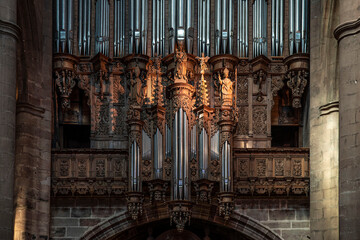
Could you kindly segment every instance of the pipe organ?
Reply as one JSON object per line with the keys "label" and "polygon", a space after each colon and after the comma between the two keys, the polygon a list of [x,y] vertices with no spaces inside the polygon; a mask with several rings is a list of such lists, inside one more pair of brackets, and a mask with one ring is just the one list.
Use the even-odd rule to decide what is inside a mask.
{"label": "pipe organ", "polygon": [[[283,159],[271,157],[271,164],[263,155],[280,148],[298,148],[303,146],[300,132],[303,127],[301,121],[305,108],[309,66],[308,44],[309,4],[307,0],[132,0],[55,0],[54,74],[55,97],[54,110],[57,114],[54,118],[55,134],[54,144],[60,148],[66,148],[67,141],[85,136],[90,149],[122,151],[126,165],[115,164],[116,160],[105,165],[99,157],[97,170],[87,171],[96,174],[95,179],[113,173],[116,181],[122,169],[126,177],[122,189],[128,199],[128,209],[133,219],[140,217],[143,205],[159,201],[169,204],[171,221],[175,223],[180,232],[189,221],[192,207],[197,204],[215,204],[213,198],[218,197],[219,215],[227,219],[231,216],[236,196],[292,194],[305,194],[307,182],[300,183],[305,177],[305,171],[299,170],[305,160],[290,162],[289,157]],[[248,151],[257,151],[261,148],[264,154],[256,158],[249,155]],[[288,16],[284,14],[289,6]],[[72,132],[66,129],[79,129]],[[144,197],[150,192],[150,198]]]}
{"label": "pipe organ", "polygon": [[55,37],[54,35],[55,43],[55,52],[73,53],[73,13],[72,15],[73,9],[73,0],[56,0],[55,5],[56,9],[55,22]]}

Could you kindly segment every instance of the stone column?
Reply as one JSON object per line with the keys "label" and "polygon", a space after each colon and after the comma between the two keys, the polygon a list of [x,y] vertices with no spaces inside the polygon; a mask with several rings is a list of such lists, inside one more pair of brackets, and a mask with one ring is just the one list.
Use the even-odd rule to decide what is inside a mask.
{"label": "stone column", "polygon": [[11,0],[0,0],[0,74],[1,72],[0,81],[0,207],[0,238],[5,239],[12,239],[13,235],[13,195],[14,173],[15,147],[15,121],[16,99],[16,47],[19,30],[18,26],[16,25],[17,9],[17,1]]}
{"label": "stone column", "polygon": [[310,34],[311,38],[310,47],[310,77],[309,81],[310,93],[310,107],[309,111],[310,133],[310,218],[311,240],[339,240],[338,188],[339,152],[338,140],[339,122],[338,103],[338,80],[336,77],[336,66],[337,42],[333,35],[333,30],[336,26],[338,21],[337,16],[335,0],[324,0],[320,1],[311,1]]}
{"label": "stone column", "polygon": [[360,158],[360,70],[359,66],[360,58],[360,12],[358,8],[360,0],[346,0],[339,3],[339,15],[340,25],[335,29],[334,34],[338,42],[338,64],[340,105],[339,106],[340,119],[339,142],[339,211],[340,239],[352,240],[359,239],[360,235],[360,230],[359,226],[360,218]]}
{"label": "stone column", "polygon": [[47,0],[33,1],[19,1],[17,22],[21,28],[21,39],[18,45],[17,68],[18,99],[16,105],[16,147],[14,197],[15,206],[14,229],[14,240],[31,239],[49,239],[50,211],[51,132],[52,128],[52,35],[52,1]]}

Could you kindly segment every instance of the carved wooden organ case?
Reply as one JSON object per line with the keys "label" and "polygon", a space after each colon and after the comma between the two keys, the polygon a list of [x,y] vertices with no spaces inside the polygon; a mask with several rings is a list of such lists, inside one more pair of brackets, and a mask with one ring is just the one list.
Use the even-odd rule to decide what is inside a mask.
{"label": "carved wooden organ case", "polygon": [[[127,196],[129,213],[135,220],[141,213],[144,202],[169,201],[170,216],[180,232],[190,217],[192,204],[209,203],[218,195],[219,214],[227,218],[231,215],[236,194],[307,194],[308,162],[307,152],[297,148],[293,150],[281,150],[270,147],[301,147],[301,132],[309,67],[308,42],[308,1],[258,0],[198,0],[172,1],[79,0],[76,14],[72,1],[56,0],[55,10],[54,99],[54,149],[61,149],[75,147],[103,150],[122,150],[124,162],[121,166],[127,169],[121,179],[127,183],[122,192]],[[116,165],[104,164],[95,167],[96,177],[115,177]],[[284,130],[295,129],[295,135],[287,142],[274,142],[275,134]],[[81,145],[71,145],[75,138],[87,134],[88,140]],[[71,175],[62,175],[60,162],[54,165],[63,178]],[[84,176],[89,178],[93,177],[89,168]],[[104,169],[104,175],[97,176],[99,168]],[[80,126],[86,126],[88,131],[76,129]],[[170,18],[165,20],[166,12]],[[114,194],[110,187],[109,194]],[[215,8],[210,7],[213,1]],[[175,11],[180,8],[185,11]]]}

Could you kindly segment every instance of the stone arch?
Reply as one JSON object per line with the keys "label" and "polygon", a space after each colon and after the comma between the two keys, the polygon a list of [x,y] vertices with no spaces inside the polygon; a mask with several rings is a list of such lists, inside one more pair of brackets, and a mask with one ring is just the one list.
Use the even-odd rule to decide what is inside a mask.
{"label": "stone arch", "polygon": [[[121,213],[102,222],[87,231],[81,238],[81,240],[106,240],[119,239],[118,236],[123,236],[121,239],[126,239],[121,233],[134,229],[144,227],[150,223],[154,223],[166,220],[169,220],[168,206],[164,204],[162,205],[150,205],[144,206],[143,214],[139,217],[137,221],[132,220],[130,216],[125,212]],[[239,233],[247,240],[283,240],[279,235],[257,221],[243,214],[236,212],[232,214],[229,220],[225,221],[224,218],[217,215],[217,205],[195,205],[192,209],[192,214],[191,221],[192,223],[197,220],[209,223],[235,231]]]}

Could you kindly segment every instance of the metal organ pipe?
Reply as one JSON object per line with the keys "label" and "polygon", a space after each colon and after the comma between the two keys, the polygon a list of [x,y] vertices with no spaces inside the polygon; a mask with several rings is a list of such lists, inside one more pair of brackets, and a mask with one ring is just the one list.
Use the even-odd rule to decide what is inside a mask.
{"label": "metal organ pipe", "polygon": [[199,153],[200,172],[200,178],[205,178],[207,177],[208,159],[208,153],[209,149],[208,142],[208,136],[206,131],[204,130],[206,129],[202,129],[202,130],[199,137],[199,147],[200,155]]}
{"label": "metal organ pipe", "polygon": [[223,192],[227,192],[231,191],[231,160],[230,162],[231,156],[231,150],[230,145],[228,141],[227,141],[223,143],[222,150],[222,180],[221,189]]}
{"label": "metal organ pipe", "polygon": [[[157,130],[154,136],[154,145],[153,143],[154,151],[154,166],[155,178],[160,179],[162,178],[162,172],[163,154],[163,137],[161,133],[157,127]],[[150,143],[151,145],[151,142]]]}
{"label": "metal organ pipe", "polygon": [[188,175],[188,161],[189,156],[188,145],[188,124],[186,112],[185,113],[181,107],[175,114],[173,130],[174,130],[173,146],[174,152],[173,151],[174,161],[174,181],[173,200],[189,200]]}
{"label": "metal organ pipe", "polygon": [[136,141],[134,140],[131,145],[131,159],[130,163],[131,181],[131,185],[132,191],[140,191],[140,166],[140,149]]}

